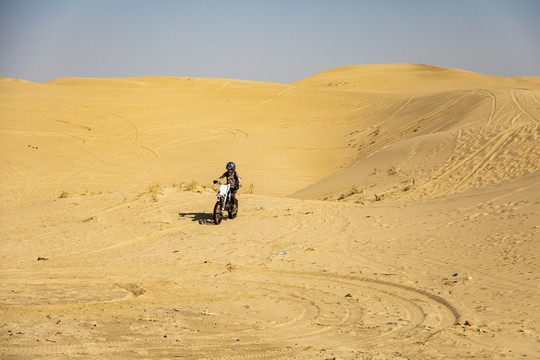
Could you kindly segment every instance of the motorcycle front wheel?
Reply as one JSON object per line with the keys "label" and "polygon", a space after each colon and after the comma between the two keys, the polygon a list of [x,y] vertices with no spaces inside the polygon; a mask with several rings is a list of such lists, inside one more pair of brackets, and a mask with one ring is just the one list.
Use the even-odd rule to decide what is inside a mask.
{"label": "motorcycle front wheel", "polygon": [[220,202],[219,201],[215,203],[213,214],[213,219],[215,224],[218,225],[221,223],[222,219],[222,206]]}

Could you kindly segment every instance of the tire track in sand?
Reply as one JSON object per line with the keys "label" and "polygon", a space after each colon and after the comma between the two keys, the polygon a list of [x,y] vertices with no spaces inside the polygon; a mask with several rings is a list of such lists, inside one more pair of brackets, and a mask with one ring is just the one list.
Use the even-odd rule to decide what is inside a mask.
{"label": "tire track in sand", "polygon": [[[407,344],[426,340],[438,332],[455,327],[460,316],[459,311],[445,299],[421,289],[368,276],[350,276],[247,267],[236,269],[223,275],[191,278],[187,276],[182,280],[181,292],[173,294],[171,300],[180,305],[192,297],[206,300],[195,309],[178,312],[171,310],[163,317],[169,341],[157,335],[159,325],[159,318],[153,318],[130,326],[128,333],[116,335],[123,340],[110,341],[97,339],[90,334],[78,344],[39,345],[22,347],[14,345],[4,347],[4,353],[16,356],[31,356],[40,355],[57,356],[69,352],[73,358],[83,357],[88,351],[105,356],[125,356],[131,352],[165,356],[200,356],[207,354],[215,359],[268,359],[309,358],[310,352],[299,355],[302,350],[313,346],[354,348],[375,345],[383,338],[391,337]],[[209,294],[200,289],[201,282],[215,289]],[[197,330],[202,322],[212,325],[201,332]],[[285,344],[297,344],[288,348]]]}
{"label": "tire track in sand", "polygon": [[[540,107],[534,94],[533,90],[511,90],[510,92],[512,101],[519,110],[520,111],[518,115],[514,117],[511,121],[512,124],[516,124],[519,118],[523,115],[528,119],[523,119],[524,122],[540,123]],[[527,91],[528,98],[532,99],[532,101],[528,101],[525,97],[525,91]]]}

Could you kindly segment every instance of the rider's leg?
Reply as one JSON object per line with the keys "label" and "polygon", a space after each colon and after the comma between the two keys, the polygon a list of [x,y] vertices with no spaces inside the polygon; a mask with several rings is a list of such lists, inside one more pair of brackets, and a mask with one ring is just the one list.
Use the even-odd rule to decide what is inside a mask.
{"label": "rider's leg", "polygon": [[237,189],[233,189],[231,192],[231,196],[232,204],[237,206],[238,205],[238,201],[236,197]]}

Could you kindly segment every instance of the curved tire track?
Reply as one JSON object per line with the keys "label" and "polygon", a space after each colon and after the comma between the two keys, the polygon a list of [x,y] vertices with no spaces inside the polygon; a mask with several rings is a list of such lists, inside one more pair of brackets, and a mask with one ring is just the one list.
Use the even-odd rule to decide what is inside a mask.
{"label": "curved tire track", "polygon": [[[120,336],[125,341],[100,341],[90,337],[78,344],[67,345],[63,344],[42,346],[8,346],[3,348],[6,354],[29,356],[34,355],[83,354],[90,349],[97,354],[110,356],[114,354],[125,356],[128,352],[137,351],[165,356],[173,354],[196,355],[207,354],[213,358],[226,359],[240,359],[261,358],[266,359],[307,358],[309,353],[299,352],[299,348],[303,349],[312,344],[331,343],[327,347],[363,347],[377,344],[383,338],[391,336],[403,342],[425,341],[436,333],[454,327],[460,316],[459,311],[445,299],[422,289],[373,277],[275,270],[256,267],[245,267],[221,276],[191,278],[187,277],[182,281],[182,293],[173,296],[177,304],[194,297],[202,299],[211,311],[200,313],[195,310],[167,314],[184,326],[184,330],[173,334],[175,327],[169,326],[168,333],[171,338],[179,338],[180,342],[158,340],[154,330],[150,329],[152,322],[145,322],[137,327],[131,326],[131,333]],[[212,294],[201,293],[199,285],[201,281],[217,285]],[[193,331],[201,322],[213,324],[213,328],[202,332]],[[226,282],[225,290],[221,293],[218,286]],[[283,344],[298,344],[296,350]]]}

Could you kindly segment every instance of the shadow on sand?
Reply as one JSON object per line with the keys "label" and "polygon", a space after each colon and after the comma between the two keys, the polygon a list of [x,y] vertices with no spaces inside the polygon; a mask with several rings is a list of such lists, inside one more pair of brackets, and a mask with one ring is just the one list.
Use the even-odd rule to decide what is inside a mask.
{"label": "shadow on sand", "polygon": [[204,213],[179,213],[180,218],[191,218],[193,222],[194,221],[197,221],[199,224],[204,225],[212,225],[214,224],[212,214]]}

